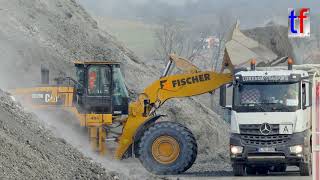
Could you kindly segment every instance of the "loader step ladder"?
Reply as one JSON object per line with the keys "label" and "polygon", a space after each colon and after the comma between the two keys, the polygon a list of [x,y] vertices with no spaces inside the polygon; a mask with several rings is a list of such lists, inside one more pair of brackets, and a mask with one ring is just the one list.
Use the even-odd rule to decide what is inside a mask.
{"label": "loader step ladder", "polygon": [[313,140],[312,139],[313,146],[312,144],[313,154],[313,180],[320,180],[320,82],[318,81],[316,85],[316,107],[315,111],[316,115],[314,119],[312,127],[313,131],[313,136],[312,134]]}

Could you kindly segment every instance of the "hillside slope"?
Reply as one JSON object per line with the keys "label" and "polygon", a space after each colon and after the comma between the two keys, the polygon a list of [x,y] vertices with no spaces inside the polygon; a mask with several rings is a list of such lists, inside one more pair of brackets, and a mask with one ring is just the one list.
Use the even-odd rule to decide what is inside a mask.
{"label": "hillside slope", "polygon": [[27,113],[6,94],[0,89],[0,153],[0,179],[114,179],[115,175],[119,177],[120,176],[113,173],[108,174],[102,167],[86,157],[64,140],[53,136],[53,134],[45,129],[43,124],[36,120],[37,119],[33,114]]}

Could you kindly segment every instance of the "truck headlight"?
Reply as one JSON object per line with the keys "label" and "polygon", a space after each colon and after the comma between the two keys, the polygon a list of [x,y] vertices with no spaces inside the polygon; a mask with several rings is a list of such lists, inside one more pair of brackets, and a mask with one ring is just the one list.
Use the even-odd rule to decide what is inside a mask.
{"label": "truck headlight", "polygon": [[295,146],[291,146],[290,148],[290,152],[293,153],[298,154],[302,153],[303,149],[303,146],[301,145],[297,145]]}
{"label": "truck headlight", "polygon": [[243,147],[241,146],[231,146],[231,153],[234,154],[241,154],[243,151]]}

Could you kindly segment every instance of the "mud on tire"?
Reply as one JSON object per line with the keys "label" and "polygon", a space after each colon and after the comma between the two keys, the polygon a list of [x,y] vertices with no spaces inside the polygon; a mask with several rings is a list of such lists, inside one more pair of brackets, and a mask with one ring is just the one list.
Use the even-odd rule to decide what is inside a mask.
{"label": "mud on tire", "polygon": [[[193,164],[196,159],[197,153],[197,144],[195,139],[193,135],[190,130],[178,123],[170,122],[160,122],[154,124],[145,131],[139,143],[138,148],[138,154],[139,159],[144,167],[149,171],[156,174],[163,174],[161,175],[170,174],[178,174],[183,172],[189,169]],[[158,156],[153,155],[157,153],[155,148],[160,138],[165,144],[167,140],[173,142],[176,146],[165,145],[163,145],[168,147],[165,149],[173,149],[170,147],[175,147],[175,150],[172,150],[174,156],[170,160],[171,154],[168,155],[169,159],[168,161],[160,162]],[[166,157],[163,159],[166,160]]]}

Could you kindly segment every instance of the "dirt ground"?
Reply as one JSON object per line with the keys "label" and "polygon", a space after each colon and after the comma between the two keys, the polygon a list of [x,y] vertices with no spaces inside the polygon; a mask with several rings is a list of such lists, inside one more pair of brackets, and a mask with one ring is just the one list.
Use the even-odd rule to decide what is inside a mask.
{"label": "dirt ground", "polygon": [[293,180],[312,180],[312,177],[301,177],[297,171],[297,167],[290,167],[286,173],[272,173],[268,175],[264,176],[260,176],[258,175],[254,176],[238,177],[233,176],[231,171],[222,171],[200,172],[195,172],[187,173],[183,175],[179,176],[179,179],[188,180],[235,180],[284,180],[288,179]]}

